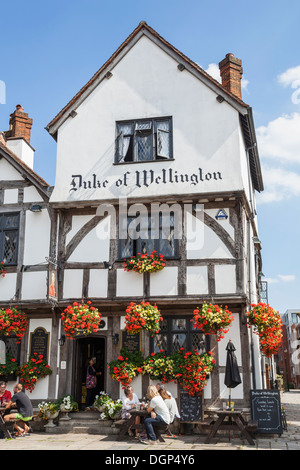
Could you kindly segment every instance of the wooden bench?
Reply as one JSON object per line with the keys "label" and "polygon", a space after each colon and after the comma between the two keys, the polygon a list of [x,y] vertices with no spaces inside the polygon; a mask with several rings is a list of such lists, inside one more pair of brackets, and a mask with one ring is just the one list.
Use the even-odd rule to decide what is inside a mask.
{"label": "wooden bench", "polygon": [[252,432],[253,432],[257,431],[258,425],[258,421],[256,420],[249,420],[246,427],[247,431]]}

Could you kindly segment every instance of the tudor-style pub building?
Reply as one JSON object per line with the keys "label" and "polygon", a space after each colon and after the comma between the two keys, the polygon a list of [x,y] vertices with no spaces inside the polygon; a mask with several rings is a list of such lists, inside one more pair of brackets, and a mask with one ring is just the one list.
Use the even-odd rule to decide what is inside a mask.
{"label": "tudor-style pub building", "polygon": [[[56,398],[70,392],[79,403],[84,403],[85,362],[89,356],[96,356],[98,368],[103,372],[98,387],[116,398],[120,397],[120,386],[110,378],[106,364],[118,357],[120,349],[127,341],[124,325],[125,310],[129,303],[145,300],[158,306],[164,319],[161,332],[152,339],[145,331],[130,344],[147,355],[162,349],[170,354],[182,347],[202,352],[213,350],[216,366],[204,391],[205,407],[219,406],[229,397],[224,381],[227,342],[230,338],[235,346],[242,383],[232,391],[232,399],[242,406],[249,407],[249,388],[264,388],[265,372],[256,336],[247,328],[246,313],[251,303],[259,301],[259,278],[261,258],[254,193],[264,190],[251,107],[241,99],[242,66],[240,60],[228,53],[220,63],[221,84],[142,21],[119,48],[45,128],[57,144],[56,183],[52,189],[33,170],[33,150],[30,144],[29,119],[21,108],[11,115],[10,130],[3,133],[0,145],[0,256],[5,262],[8,273],[0,282],[0,307],[12,302],[27,312],[30,323],[29,331],[22,341],[20,355],[25,359],[29,352],[33,334],[41,328],[49,343],[49,362],[54,374],[39,381],[32,395],[32,399]],[[102,330],[88,336],[77,336],[75,340],[64,339],[60,314],[72,301],[89,300],[103,314]],[[234,322],[224,339],[219,342],[193,328],[191,321],[194,309],[205,301],[227,305],[234,315]],[[154,250],[164,255],[167,263],[163,270],[148,275],[123,270],[123,259]],[[157,238],[151,238],[151,209],[170,207],[169,214],[158,217]],[[138,377],[133,384],[136,393],[142,398],[148,384],[147,377]],[[126,228],[135,224],[136,228],[144,227],[141,238],[131,238]],[[20,134],[13,121],[23,118],[27,134]],[[53,275],[56,293],[47,291]],[[169,230],[167,238],[162,235],[167,216]],[[180,208],[184,217],[178,220],[173,207]],[[176,386],[171,383],[169,389],[177,396]]]}

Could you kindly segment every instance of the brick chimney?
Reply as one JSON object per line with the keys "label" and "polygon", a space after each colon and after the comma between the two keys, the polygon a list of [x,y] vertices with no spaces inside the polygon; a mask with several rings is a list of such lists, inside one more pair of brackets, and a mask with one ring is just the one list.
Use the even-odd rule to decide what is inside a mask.
{"label": "brick chimney", "polygon": [[25,113],[23,108],[21,105],[17,105],[15,111],[10,115],[9,126],[9,130],[4,132],[6,142],[6,146],[18,157],[31,168],[33,169],[34,159],[34,150],[30,143],[31,133],[31,129],[33,120],[29,118],[27,113]]}
{"label": "brick chimney", "polygon": [[236,58],[232,53],[228,53],[225,57],[219,64],[221,79],[223,87],[236,96],[241,100],[241,82],[243,71],[241,64],[243,64],[241,60]]}
{"label": "brick chimney", "polygon": [[15,111],[10,115],[10,119],[9,123],[10,127],[10,138],[23,138],[30,144],[31,133],[31,129],[33,120],[29,118],[27,113],[25,113],[23,107],[19,104],[18,104]]}

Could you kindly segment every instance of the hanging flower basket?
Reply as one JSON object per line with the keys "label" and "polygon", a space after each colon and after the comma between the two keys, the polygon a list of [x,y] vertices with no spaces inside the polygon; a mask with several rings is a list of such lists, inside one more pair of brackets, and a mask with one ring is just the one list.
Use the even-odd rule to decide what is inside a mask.
{"label": "hanging flower basket", "polygon": [[142,302],[139,304],[136,304],[132,301],[126,310],[125,322],[126,328],[130,333],[136,334],[142,330],[146,330],[152,335],[158,333],[160,329],[160,324],[163,319],[156,305],[152,305],[148,302]]}
{"label": "hanging flower basket", "polygon": [[128,272],[133,271],[139,273],[152,273],[161,270],[165,267],[165,261],[163,255],[158,253],[154,250],[150,255],[146,254],[138,254],[137,256],[133,256],[129,259],[125,259],[123,264],[124,270]]}
{"label": "hanging flower basket", "polygon": [[121,349],[120,354],[117,360],[111,361],[108,366],[110,375],[112,379],[119,382],[124,386],[129,385],[138,373],[142,373],[142,369],[143,359],[141,352],[131,353],[125,349]]}
{"label": "hanging flower basket", "polygon": [[152,353],[144,360],[143,369],[143,374],[148,374],[151,379],[158,381],[162,383],[167,383],[171,382],[175,380],[174,369],[174,361],[172,357],[165,354],[164,350],[160,350],[160,351],[156,353]]}
{"label": "hanging flower basket", "polygon": [[0,376],[1,380],[6,380],[4,381],[10,380],[8,379],[12,380],[16,377],[14,377],[17,373],[18,367],[19,367],[18,363],[16,359],[7,354],[5,364],[0,364]]}
{"label": "hanging flower basket", "polygon": [[257,304],[251,304],[251,310],[247,314],[249,327],[253,325],[256,335],[257,333],[259,337],[261,350],[267,357],[271,357],[272,355],[276,354],[282,342],[282,320],[279,313],[268,304],[266,304],[261,302]]}
{"label": "hanging flower basket", "polygon": [[3,276],[1,277],[5,277],[6,274],[4,262],[2,262],[4,261],[0,262],[0,277]]}
{"label": "hanging flower basket", "polygon": [[183,347],[179,351],[173,354],[174,368],[174,375],[178,383],[192,396],[198,396],[200,393],[207,384],[208,379],[213,370],[215,362],[211,351],[200,355],[196,350],[192,352],[184,352]]}
{"label": "hanging flower basket", "polygon": [[220,341],[228,331],[228,329],[231,325],[234,318],[232,314],[227,307],[223,308],[222,306],[204,303],[202,308],[198,308],[194,310],[194,317],[191,321],[194,323],[193,326],[201,330],[208,335],[215,334],[217,337],[217,341]]}
{"label": "hanging flower basket", "polygon": [[38,380],[52,374],[52,371],[46,360],[44,360],[43,355],[39,355],[35,352],[33,356],[29,358],[28,362],[24,364],[18,368],[19,381],[23,386],[26,389],[31,393],[34,389],[37,381]]}
{"label": "hanging flower basket", "polygon": [[98,310],[98,309],[92,306],[90,300],[85,303],[81,303],[75,302],[67,307],[61,315],[66,337],[71,338],[75,336],[80,334],[87,335],[98,331],[102,315]]}
{"label": "hanging flower basket", "polygon": [[17,336],[20,340],[24,336],[28,328],[29,323],[26,317],[25,313],[17,309],[17,307],[12,307],[14,308],[0,309],[0,336]]}

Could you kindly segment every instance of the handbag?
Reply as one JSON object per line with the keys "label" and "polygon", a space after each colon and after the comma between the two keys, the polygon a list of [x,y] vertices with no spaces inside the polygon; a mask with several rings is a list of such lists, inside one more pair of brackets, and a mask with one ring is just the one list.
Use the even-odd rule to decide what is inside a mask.
{"label": "handbag", "polygon": [[86,387],[87,389],[91,389],[96,387],[96,376],[89,374],[89,368],[87,369],[86,382]]}

